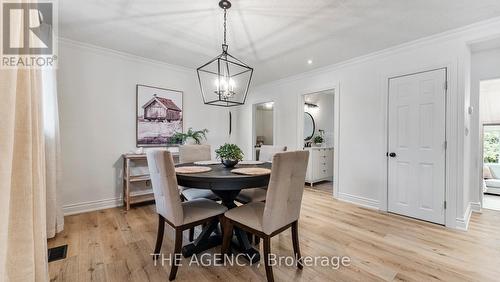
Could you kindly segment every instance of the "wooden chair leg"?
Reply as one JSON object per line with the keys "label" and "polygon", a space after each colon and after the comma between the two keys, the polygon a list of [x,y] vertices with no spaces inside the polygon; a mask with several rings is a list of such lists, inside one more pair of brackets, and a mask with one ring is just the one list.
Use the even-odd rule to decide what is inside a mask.
{"label": "wooden chair leg", "polygon": [[294,221],[296,222],[293,222],[291,227],[292,239],[294,254],[297,260],[297,267],[300,269],[304,268],[303,267],[300,250],[299,244],[298,231],[298,221]]}
{"label": "wooden chair leg", "polygon": [[218,218],[220,225],[220,229],[221,235],[223,238],[224,232],[224,224],[225,220],[224,222],[225,219],[223,215],[219,215],[221,216],[218,216]]}
{"label": "wooden chair leg", "polygon": [[189,230],[189,240],[190,242],[194,241],[194,227],[191,227]]}
{"label": "wooden chair leg", "polygon": [[161,249],[163,239],[164,235],[165,224],[165,220],[161,215],[157,215],[159,216],[158,227],[156,243],[153,259],[156,260],[159,256]]}
{"label": "wooden chair leg", "polygon": [[223,222],[224,227],[223,228],[223,242],[221,250],[222,255],[223,254],[229,254],[230,245],[233,233],[233,226],[230,220],[228,219],[224,219]]}
{"label": "wooden chair leg", "polygon": [[175,235],[175,241],[173,257],[170,274],[169,277],[169,281],[175,280],[177,272],[178,268],[178,263],[177,258],[181,258],[182,238],[182,230],[176,228]]}
{"label": "wooden chair leg", "polygon": [[264,262],[265,266],[267,281],[270,282],[274,282],[274,279],[272,267],[270,264],[270,244],[271,238],[267,236],[263,238],[263,242]]}
{"label": "wooden chair leg", "polygon": [[253,234],[249,232],[246,232],[246,234],[250,244],[252,244],[254,239],[253,238]]}

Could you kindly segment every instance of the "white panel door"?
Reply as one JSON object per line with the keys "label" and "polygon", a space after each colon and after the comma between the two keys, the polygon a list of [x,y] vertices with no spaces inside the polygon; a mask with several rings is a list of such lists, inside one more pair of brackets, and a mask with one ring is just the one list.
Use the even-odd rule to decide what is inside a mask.
{"label": "white panel door", "polygon": [[445,177],[445,139],[446,91],[445,87],[446,79],[446,69],[440,69],[396,78],[389,79],[389,93],[388,148],[389,152],[388,161],[388,211],[444,225]]}

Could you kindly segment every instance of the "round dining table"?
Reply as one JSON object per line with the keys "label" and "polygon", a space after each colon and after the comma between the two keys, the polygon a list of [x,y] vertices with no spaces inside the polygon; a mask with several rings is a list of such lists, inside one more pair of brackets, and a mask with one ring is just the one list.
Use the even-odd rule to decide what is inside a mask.
{"label": "round dining table", "polygon": [[[193,173],[176,173],[178,185],[189,188],[204,189],[209,189],[220,198],[223,205],[230,209],[237,207],[235,200],[242,189],[261,187],[267,187],[270,178],[270,174],[262,175],[249,175],[237,174],[230,171],[236,168],[250,168],[254,167],[271,169],[272,164],[268,162],[260,164],[239,164],[232,168],[227,168],[221,164],[207,165],[202,165],[211,168],[209,172]],[[223,240],[218,228],[219,221],[214,221],[204,226],[199,236],[191,243],[182,248],[183,257],[189,257],[221,244]],[[238,252],[246,254],[246,258],[250,260],[254,263],[260,260],[260,255],[258,251],[251,246],[247,233],[238,228],[234,228],[234,233],[236,240],[233,240],[232,247]],[[189,166],[195,166],[195,163],[183,163],[176,165],[176,167]]]}

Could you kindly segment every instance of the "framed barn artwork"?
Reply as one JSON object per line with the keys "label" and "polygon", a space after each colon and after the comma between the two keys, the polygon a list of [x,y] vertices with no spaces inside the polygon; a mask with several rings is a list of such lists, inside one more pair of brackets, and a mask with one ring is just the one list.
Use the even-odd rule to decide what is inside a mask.
{"label": "framed barn artwork", "polygon": [[136,87],[136,147],[158,147],[175,145],[177,141],[173,137],[175,133],[183,131],[183,92],[174,90],[137,84]]}

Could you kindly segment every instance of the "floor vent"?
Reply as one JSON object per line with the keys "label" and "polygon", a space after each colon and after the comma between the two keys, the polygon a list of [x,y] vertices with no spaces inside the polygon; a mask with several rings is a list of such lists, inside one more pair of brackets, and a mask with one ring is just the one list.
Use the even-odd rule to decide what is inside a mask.
{"label": "floor vent", "polygon": [[63,245],[58,247],[50,248],[48,250],[48,262],[56,261],[58,260],[65,259],[67,254],[67,245]]}

